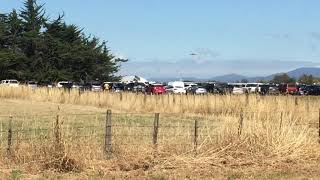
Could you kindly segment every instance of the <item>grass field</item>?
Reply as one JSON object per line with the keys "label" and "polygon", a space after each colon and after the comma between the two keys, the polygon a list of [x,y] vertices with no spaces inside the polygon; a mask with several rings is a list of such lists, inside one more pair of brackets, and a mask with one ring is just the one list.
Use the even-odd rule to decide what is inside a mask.
{"label": "grass field", "polygon": [[[320,145],[318,143],[319,97],[269,96],[221,96],[217,95],[199,96],[182,96],[178,95],[148,96],[140,94],[131,94],[93,93],[89,92],[80,94],[76,91],[67,92],[54,89],[53,90],[41,89],[35,91],[25,88],[14,89],[6,88],[0,88],[0,126],[1,151],[0,156],[0,177],[20,178],[57,179],[104,179],[109,178],[142,179],[201,179],[205,178],[228,179],[286,179],[319,178]],[[108,108],[112,110],[113,153],[111,158],[105,154],[104,149],[105,113]],[[160,123],[157,148],[152,144],[154,116],[156,112],[160,112]],[[10,116],[12,116],[13,138],[10,154],[7,149],[8,128]],[[199,122],[197,145],[196,150],[194,143],[194,125],[196,118]],[[56,122],[58,114],[59,119],[58,128]]]}

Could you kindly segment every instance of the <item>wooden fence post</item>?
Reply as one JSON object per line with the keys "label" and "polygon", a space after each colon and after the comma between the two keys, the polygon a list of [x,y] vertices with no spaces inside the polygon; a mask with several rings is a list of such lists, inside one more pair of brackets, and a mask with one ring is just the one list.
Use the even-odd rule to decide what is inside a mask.
{"label": "wooden fence post", "polygon": [[[60,117],[58,113],[56,116],[55,126],[54,129],[55,143],[55,147],[58,152],[62,152],[63,148],[63,144],[61,142],[61,134]],[[59,106],[58,109],[59,110],[60,110]]]}
{"label": "wooden fence post", "polygon": [[243,124],[243,110],[241,110],[240,115],[239,124],[238,131],[238,135],[241,135],[242,134]]}
{"label": "wooden fence post", "polygon": [[54,127],[55,135],[55,139],[56,145],[60,144],[60,126],[59,128],[60,124],[60,121],[59,123],[60,118],[59,115],[56,115],[55,128]]}
{"label": "wooden fence post", "polygon": [[11,155],[11,151],[12,141],[12,132],[13,134],[12,129],[12,121],[13,117],[11,116],[9,117],[8,132],[8,144],[7,151],[9,155]]}
{"label": "wooden fence post", "polygon": [[194,133],[194,147],[195,155],[197,155],[198,141],[198,127],[199,129],[198,124],[198,119],[195,120]]}
{"label": "wooden fence post", "polygon": [[320,144],[320,108],[319,110],[319,117],[317,118],[319,118],[318,131],[319,140],[318,140]]}
{"label": "wooden fence post", "polygon": [[247,92],[245,94],[246,100],[245,101],[247,107],[249,104],[249,92]]}
{"label": "wooden fence post", "polygon": [[153,137],[153,143],[155,146],[156,148],[158,141],[158,134],[159,122],[159,118],[160,114],[158,113],[155,114],[154,122]]}
{"label": "wooden fence post", "polygon": [[112,134],[111,130],[112,126],[112,112],[111,110],[107,110],[106,118],[105,135],[105,151],[109,157],[111,156],[112,152]]}
{"label": "wooden fence post", "polygon": [[280,123],[279,128],[281,132],[283,120],[283,112],[281,112],[280,115]]}

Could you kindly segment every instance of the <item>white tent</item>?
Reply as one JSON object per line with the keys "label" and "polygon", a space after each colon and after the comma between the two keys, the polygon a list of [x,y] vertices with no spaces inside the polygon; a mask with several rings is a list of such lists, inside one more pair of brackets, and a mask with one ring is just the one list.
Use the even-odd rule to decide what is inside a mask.
{"label": "white tent", "polygon": [[132,83],[136,82],[141,83],[148,83],[148,81],[144,78],[137,76],[124,76],[123,78],[122,76],[121,82],[126,83]]}

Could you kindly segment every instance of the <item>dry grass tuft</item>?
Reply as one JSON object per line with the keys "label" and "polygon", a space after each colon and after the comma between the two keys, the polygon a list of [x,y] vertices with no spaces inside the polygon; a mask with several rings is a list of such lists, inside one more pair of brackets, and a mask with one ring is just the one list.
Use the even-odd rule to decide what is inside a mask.
{"label": "dry grass tuft", "polygon": [[65,154],[66,155],[60,155],[54,156],[49,159],[45,162],[43,166],[43,170],[51,170],[56,171],[61,173],[76,172],[81,172],[82,170],[82,165],[77,161],[76,160],[69,157]]}

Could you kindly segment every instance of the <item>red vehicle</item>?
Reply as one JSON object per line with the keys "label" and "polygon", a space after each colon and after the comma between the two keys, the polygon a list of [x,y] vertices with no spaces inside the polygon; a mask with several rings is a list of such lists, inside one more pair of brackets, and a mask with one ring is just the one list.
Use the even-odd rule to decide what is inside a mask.
{"label": "red vehicle", "polygon": [[287,84],[287,91],[285,91],[289,94],[297,94],[298,92],[298,86],[297,88],[296,84],[292,83],[294,84]]}
{"label": "red vehicle", "polygon": [[153,85],[149,85],[146,91],[147,93],[154,94],[162,94],[166,93],[166,90],[164,86],[160,84],[151,84]]}
{"label": "red vehicle", "polygon": [[285,94],[290,94],[295,95],[293,94],[298,94],[298,88],[295,83],[290,83],[288,84],[284,84],[280,85],[280,91]]}

